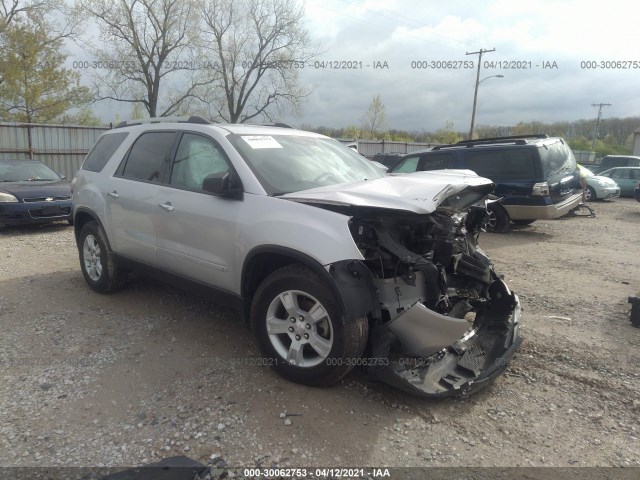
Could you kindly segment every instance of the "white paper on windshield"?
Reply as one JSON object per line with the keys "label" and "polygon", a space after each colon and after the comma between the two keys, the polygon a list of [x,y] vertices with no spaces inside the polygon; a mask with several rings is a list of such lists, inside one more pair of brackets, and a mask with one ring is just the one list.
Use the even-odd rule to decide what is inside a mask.
{"label": "white paper on windshield", "polygon": [[243,136],[241,137],[251,148],[256,149],[279,148],[283,148],[272,136],[260,135],[255,135],[253,136]]}

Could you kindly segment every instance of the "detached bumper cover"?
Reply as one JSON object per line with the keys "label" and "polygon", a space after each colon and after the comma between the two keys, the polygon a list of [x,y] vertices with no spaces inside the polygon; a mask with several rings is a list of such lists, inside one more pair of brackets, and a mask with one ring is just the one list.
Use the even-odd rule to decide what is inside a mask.
{"label": "detached bumper cover", "polygon": [[[372,380],[381,381],[416,395],[428,397],[443,397],[460,394],[468,394],[483,387],[505,370],[511,358],[522,343],[522,338],[519,331],[521,316],[521,308],[517,295],[511,293],[501,281],[497,281],[501,293],[486,311],[478,328],[448,347],[428,357],[409,358],[399,357],[395,359],[389,358],[387,365],[370,371],[369,375]],[[394,335],[383,327],[378,332],[379,336]],[[392,338],[385,343],[393,343]]]}

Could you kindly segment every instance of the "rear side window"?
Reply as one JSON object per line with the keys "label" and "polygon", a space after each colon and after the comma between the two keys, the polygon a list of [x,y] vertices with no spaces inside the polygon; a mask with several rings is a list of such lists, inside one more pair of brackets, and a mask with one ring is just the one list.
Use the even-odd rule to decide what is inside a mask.
{"label": "rear side window", "polygon": [[128,135],[127,131],[122,133],[106,134],[101,137],[90,151],[82,165],[82,169],[85,170],[95,172],[100,172],[114,153],[120,146]]}
{"label": "rear side window", "polygon": [[454,158],[452,154],[443,152],[441,153],[436,153],[424,155],[422,158],[423,160],[420,166],[420,170],[427,170],[450,169],[455,168]]}
{"label": "rear side window", "polygon": [[393,169],[393,173],[408,173],[415,172],[417,169],[418,162],[420,158],[418,155],[414,157],[409,157],[403,160],[397,167]]}
{"label": "rear side window", "polygon": [[465,152],[466,168],[470,169],[480,176],[488,178],[493,180],[498,179],[527,179],[532,180],[536,179],[535,158],[535,150],[530,148],[512,149],[501,149],[491,150],[481,150]]}
{"label": "rear side window", "polygon": [[141,135],[135,142],[129,154],[121,174],[122,177],[146,182],[159,183],[161,179],[162,165],[169,156],[174,142],[175,136],[175,132],[149,132]]}

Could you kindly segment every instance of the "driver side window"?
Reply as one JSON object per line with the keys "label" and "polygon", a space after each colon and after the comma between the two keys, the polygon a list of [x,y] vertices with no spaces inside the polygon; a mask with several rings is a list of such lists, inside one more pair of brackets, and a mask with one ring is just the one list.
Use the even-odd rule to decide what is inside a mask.
{"label": "driver side window", "polygon": [[216,145],[210,140],[202,136],[189,133],[182,135],[171,172],[170,185],[191,190],[201,190],[203,181],[208,175],[225,172],[229,172],[229,165],[221,148]]}

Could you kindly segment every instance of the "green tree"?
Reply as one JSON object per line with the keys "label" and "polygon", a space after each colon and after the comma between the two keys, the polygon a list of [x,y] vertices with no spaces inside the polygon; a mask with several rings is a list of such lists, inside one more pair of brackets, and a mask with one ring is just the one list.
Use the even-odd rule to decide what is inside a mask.
{"label": "green tree", "polygon": [[52,37],[43,26],[29,22],[16,22],[7,27],[3,33],[4,48],[0,52],[0,77],[3,81],[0,85],[0,114],[4,120],[33,123],[43,123],[55,121],[69,110],[86,104],[92,100],[89,89],[79,84],[80,74],[63,67],[66,57],[62,50],[62,39],[58,36]]}
{"label": "green tree", "polygon": [[365,113],[362,120],[362,136],[366,139],[372,139],[377,138],[380,136],[384,137],[386,129],[386,116],[385,107],[382,101],[380,94],[377,94],[372,100],[367,111]]}

